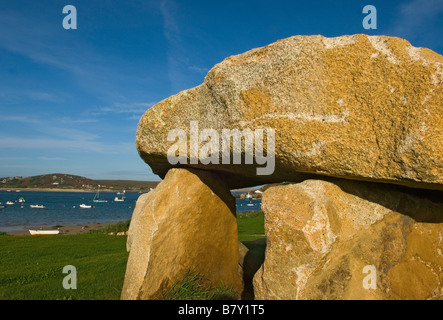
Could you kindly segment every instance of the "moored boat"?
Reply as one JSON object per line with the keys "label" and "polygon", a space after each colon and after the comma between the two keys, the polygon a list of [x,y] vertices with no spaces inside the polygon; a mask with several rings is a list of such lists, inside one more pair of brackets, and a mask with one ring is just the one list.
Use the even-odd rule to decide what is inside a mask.
{"label": "moored boat", "polygon": [[91,205],[82,204],[78,207],[85,209],[88,209],[92,207]]}
{"label": "moored boat", "polygon": [[47,235],[60,234],[60,230],[56,229],[49,229],[45,230],[41,229],[31,229],[27,230],[29,231],[31,235]]}
{"label": "moored boat", "polygon": [[30,205],[30,208],[43,209],[47,208],[43,205]]}
{"label": "moored boat", "polygon": [[100,185],[98,185],[98,189],[97,192],[94,197],[93,202],[99,203],[103,203],[107,202],[107,200],[101,199],[100,198],[100,190],[99,192]]}

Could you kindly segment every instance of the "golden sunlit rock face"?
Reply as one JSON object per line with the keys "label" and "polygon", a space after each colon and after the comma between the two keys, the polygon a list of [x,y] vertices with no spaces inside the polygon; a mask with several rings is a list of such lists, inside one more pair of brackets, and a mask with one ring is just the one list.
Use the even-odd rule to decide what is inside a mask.
{"label": "golden sunlit rock face", "polygon": [[319,180],[307,180],[301,183],[268,188],[264,193],[262,206],[266,220],[265,224],[267,243],[265,263],[254,276],[254,291],[256,299],[318,299],[341,300],[379,299],[383,300],[398,299],[443,299],[443,215],[443,205],[385,185],[339,180],[333,183]]}
{"label": "golden sunlit rock face", "polygon": [[167,151],[173,142],[167,141],[168,131],[178,127],[189,135],[190,121],[198,121],[200,128],[222,129],[271,128],[275,130],[275,169],[272,175],[256,176],[256,165],[224,165],[220,159],[219,164],[192,164],[188,161],[186,166],[226,172],[230,188],[279,181],[299,181],[321,175],[351,179],[390,183],[422,188],[443,189],[443,110],[442,105],[443,57],[428,49],[414,47],[407,41],[399,38],[383,36],[351,35],[334,38],[319,36],[296,36],[225,59],[210,70],[202,85],[179,93],[160,102],[148,110],[140,120],[137,132],[136,143],[140,156],[152,167],[154,172],[163,177],[172,166],[167,159]]}
{"label": "golden sunlit rock face", "polygon": [[233,288],[234,292],[240,296],[243,286],[238,269],[239,255],[235,209],[235,201],[226,186],[220,183],[215,174],[198,170],[172,169],[156,189],[139,198],[133,215],[128,233],[127,248],[130,253],[121,298],[126,300],[141,299],[160,299],[173,285],[182,280],[189,271],[203,276],[208,285],[218,285],[222,283]]}

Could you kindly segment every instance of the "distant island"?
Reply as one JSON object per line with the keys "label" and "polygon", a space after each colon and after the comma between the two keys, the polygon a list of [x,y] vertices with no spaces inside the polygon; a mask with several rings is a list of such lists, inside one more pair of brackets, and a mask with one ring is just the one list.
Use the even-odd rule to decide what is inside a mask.
{"label": "distant island", "polygon": [[122,180],[95,180],[80,176],[68,174],[54,173],[55,174],[50,174],[27,177],[16,176],[14,177],[6,177],[0,178],[0,190],[20,190],[24,189],[28,190],[81,191],[94,191],[100,188],[100,191],[107,192],[116,192],[125,190],[127,192],[147,192],[156,187],[159,181],[144,181]]}

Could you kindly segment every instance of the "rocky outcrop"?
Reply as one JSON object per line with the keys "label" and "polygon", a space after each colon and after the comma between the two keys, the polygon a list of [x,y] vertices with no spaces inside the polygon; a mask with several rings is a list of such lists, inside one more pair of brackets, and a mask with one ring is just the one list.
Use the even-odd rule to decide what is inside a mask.
{"label": "rocky outcrop", "polygon": [[[334,38],[319,36],[296,36],[228,58],[210,70],[202,85],[179,93],[160,102],[148,110],[139,122],[136,143],[140,155],[161,178],[173,165],[167,160],[167,151],[176,141],[167,141],[168,133],[177,128],[186,132],[188,141],[184,142],[187,154],[185,167],[193,167],[224,172],[230,188],[282,181],[300,181],[320,175],[350,179],[392,183],[412,187],[443,190],[443,109],[440,104],[443,99],[443,57],[429,49],[413,47],[408,41],[399,38],[382,36],[353,35]],[[221,154],[217,157],[218,162],[191,164],[190,121],[197,121],[200,129],[213,129],[221,135],[222,129],[255,130],[259,128],[275,130],[275,169],[272,175],[257,175],[258,164],[223,164]]]}
{"label": "rocky outcrop", "polygon": [[207,285],[219,286],[223,284],[231,287],[240,295],[242,291],[242,282],[238,271],[239,253],[234,199],[227,188],[216,174],[199,170],[171,169],[155,190],[141,196],[137,202],[130,225],[126,249],[130,251],[121,299],[161,299],[163,294],[174,284],[182,280],[188,272],[198,273],[207,280]]}
{"label": "rocky outcrop", "polygon": [[308,180],[301,183],[268,188],[263,195],[262,207],[265,213],[265,226],[267,239],[266,258],[264,264],[254,277],[254,291],[256,299],[434,299],[443,298],[443,204],[416,195],[414,190],[393,188],[387,185],[338,180],[333,183],[319,180]]}
{"label": "rocky outcrop", "polygon": [[139,154],[163,180],[154,191],[140,197],[131,222],[127,245],[130,252],[122,295],[122,299],[158,299],[173,284],[181,280],[188,271],[200,273],[212,284],[226,283],[249,297],[251,278],[258,266],[244,246],[238,245],[234,201],[228,189],[277,182],[290,181],[297,184],[269,188],[263,195],[267,242],[265,261],[253,278],[255,299],[437,299],[443,297],[443,205],[441,201],[443,186],[443,57],[428,49],[414,47],[404,39],[382,36],[353,35],[334,38],[319,36],[296,36],[226,59],[210,70],[202,85],[179,93],[160,102],[148,110],[139,121],[135,143]]}

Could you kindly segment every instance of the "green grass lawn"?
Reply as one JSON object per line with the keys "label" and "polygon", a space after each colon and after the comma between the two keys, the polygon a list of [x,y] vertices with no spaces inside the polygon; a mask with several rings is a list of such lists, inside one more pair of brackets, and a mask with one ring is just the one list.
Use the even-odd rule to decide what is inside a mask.
{"label": "green grass lawn", "polygon": [[239,241],[249,241],[264,238],[264,216],[263,212],[259,211],[260,212],[252,212],[237,214],[238,234]]}
{"label": "green grass lawn", "polygon": [[[53,300],[75,299],[80,300],[105,299],[119,299],[125,272],[128,254],[125,249],[126,243],[126,236],[111,236],[104,234],[87,233],[86,234],[55,236],[10,236],[6,235],[0,236],[0,299]],[[63,279],[70,274],[63,274],[63,268],[67,265],[72,265],[76,268],[77,284],[77,289],[67,290],[63,288]]]}
{"label": "green grass lawn", "polygon": [[[123,283],[128,255],[126,251],[126,236],[116,236],[108,235],[104,232],[90,232],[85,234],[53,236],[20,236],[0,235],[0,300],[65,300],[69,299],[82,300],[112,300],[119,299]],[[237,214],[239,241],[252,240],[263,238],[264,231],[263,222],[263,213],[258,213]],[[63,274],[63,268],[68,265],[76,267],[77,289],[66,290],[63,286],[63,279],[72,274]],[[264,246],[251,245],[251,251],[260,257],[264,251]],[[118,227],[127,227],[129,223],[120,223]],[[114,229],[111,227],[106,227],[107,231]]]}
{"label": "green grass lawn", "polygon": [[262,263],[264,261],[266,245],[257,243],[249,243],[247,242],[263,238],[265,238],[264,221],[264,216],[263,212],[259,211],[260,212],[252,212],[237,214],[238,236],[240,242],[246,241],[245,244],[253,255],[257,258],[258,261]]}

